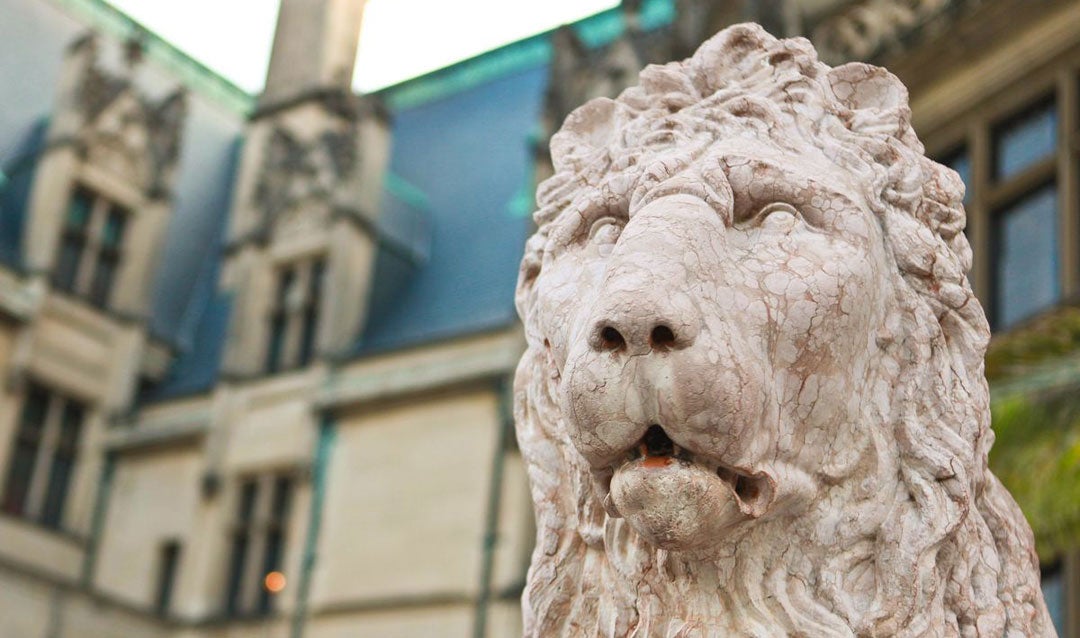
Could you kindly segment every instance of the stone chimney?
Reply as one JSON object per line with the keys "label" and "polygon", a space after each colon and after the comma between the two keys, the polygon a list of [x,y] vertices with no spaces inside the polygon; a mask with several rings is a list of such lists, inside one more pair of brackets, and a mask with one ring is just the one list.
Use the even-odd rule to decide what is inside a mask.
{"label": "stone chimney", "polygon": [[261,102],[263,106],[299,98],[313,92],[350,90],[364,7],[367,0],[281,0],[272,53],[265,87]]}

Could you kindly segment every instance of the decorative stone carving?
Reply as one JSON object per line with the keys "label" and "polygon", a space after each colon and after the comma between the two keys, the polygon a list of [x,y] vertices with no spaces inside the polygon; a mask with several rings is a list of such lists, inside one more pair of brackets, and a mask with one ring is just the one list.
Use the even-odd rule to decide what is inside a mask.
{"label": "decorative stone carving", "polygon": [[92,122],[128,88],[129,84],[125,78],[116,77],[106,72],[95,64],[87,66],[81,78],[77,93],[77,102],[81,109],[86,121]]}
{"label": "decorative stone carving", "polygon": [[957,10],[970,0],[858,0],[847,3],[840,10],[823,17],[812,27],[812,38],[819,48],[822,59],[832,62],[869,59],[886,49],[900,47],[904,38],[927,23]]}
{"label": "decorative stone carving", "polygon": [[971,262],[959,176],[927,158],[911,126],[906,89],[886,70],[858,63],[829,68],[805,39],[777,40],[755,25],[738,25],[716,35],[686,61],[650,67],[617,100],[596,99],[574,111],[551,141],[555,175],[538,187],[537,233],[528,241],[516,297],[529,342],[516,378],[517,433],[531,482],[538,533],[523,603],[528,636],[1054,636],[1041,593],[1032,533],[1016,504],[986,465],[993,437],[982,361],[990,331],[964,274]]}
{"label": "decorative stone carving", "polygon": [[614,95],[630,85],[645,62],[633,39],[629,34],[625,34],[607,46],[595,49],[589,49],[570,26],[563,26],[552,34],[552,59],[549,86],[546,97],[545,116],[553,126],[560,122],[577,106],[594,97]]}
{"label": "decorative stone carving", "polygon": [[[89,36],[73,45],[73,51],[83,56],[82,66],[74,96],[74,104],[80,115],[81,125],[77,134],[79,145],[85,157],[102,166],[111,166],[132,176],[148,195],[155,197],[166,195],[171,185],[181,146],[183,127],[187,111],[185,91],[180,89],[157,100],[140,94],[130,77],[109,72],[98,62],[96,38]],[[128,63],[133,66],[138,63],[140,49],[136,43],[129,43],[127,50]]]}
{"label": "decorative stone carving", "polygon": [[311,142],[305,143],[297,139],[280,125],[272,130],[263,159],[262,168],[254,193],[255,204],[262,212],[266,221],[270,222],[302,201],[312,198],[327,199],[337,186],[351,174],[358,161],[357,128],[350,123],[339,130],[327,130]]}

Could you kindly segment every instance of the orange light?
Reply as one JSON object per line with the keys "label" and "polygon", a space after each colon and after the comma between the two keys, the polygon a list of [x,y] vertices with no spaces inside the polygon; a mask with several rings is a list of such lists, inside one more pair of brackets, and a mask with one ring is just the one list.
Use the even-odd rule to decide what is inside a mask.
{"label": "orange light", "polygon": [[264,579],[264,588],[269,592],[275,594],[279,593],[285,589],[287,582],[285,575],[278,571],[272,571],[267,573]]}

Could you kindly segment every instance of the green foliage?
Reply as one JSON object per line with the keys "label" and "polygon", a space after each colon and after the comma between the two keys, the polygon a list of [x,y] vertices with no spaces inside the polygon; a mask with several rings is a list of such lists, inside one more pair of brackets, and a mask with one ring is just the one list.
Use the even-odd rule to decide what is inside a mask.
{"label": "green foliage", "polygon": [[1059,390],[1054,394],[1039,396],[1016,394],[994,401],[992,406],[993,424],[997,439],[990,455],[991,468],[1017,500],[1032,526],[1039,555],[1047,561],[1067,548],[1074,547],[1080,534],[1080,391],[1075,386],[1067,390]]}
{"label": "green foliage", "polygon": [[993,338],[986,357],[986,376],[992,381],[1022,374],[1032,367],[1046,360],[1061,357],[1080,350],[1080,307],[1065,306],[1038,318],[1034,322]]}

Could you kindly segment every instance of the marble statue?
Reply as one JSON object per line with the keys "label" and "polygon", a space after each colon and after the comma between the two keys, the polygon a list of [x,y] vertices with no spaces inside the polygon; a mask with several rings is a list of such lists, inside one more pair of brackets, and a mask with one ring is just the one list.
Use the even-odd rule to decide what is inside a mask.
{"label": "marble statue", "polygon": [[965,276],[972,254],[964,233],[963,184],[955,172],[928,159],[911,126],[906,89],[886,70],[857,62],[830,69],[806,39],[775,39],[756,25],[737,25],[714,36],[686,61],[648,67],[618,99],[594,99],[571,113],[551,142],[555,174],[538,187],[537,231],[527,244],[516,296],[529,343],[515,378],[517,436],[528,468],[538,537],[523,599],[526,636],[813,636],[1054,636],[1041,591],[1032,534],[1018,506],[986,465],[993,439],[983,361],[990,330]]}

